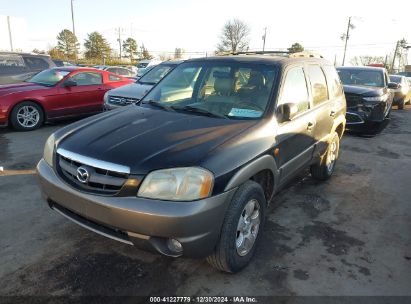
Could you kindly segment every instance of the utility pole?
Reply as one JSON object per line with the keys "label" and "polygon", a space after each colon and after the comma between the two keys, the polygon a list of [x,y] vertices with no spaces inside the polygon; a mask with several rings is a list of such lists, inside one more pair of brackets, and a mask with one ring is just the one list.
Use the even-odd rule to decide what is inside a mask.
{"label": "utility pole", "polygon": [[266,33],[267,29],[265,26],[264,31],[264,35],[262,36],[263,44],[263,53],[265,49],[266,37]]}
{"label": "utility pole", "polygon": [[400,43],[400,41],[397,41],[395,51],[393,57],[391,68],[390,71],[391,69],[391,73],[394,73],[394,69],[395,61],[398,50]]}
{"label": "utility pole", "polygon": [[12,34],[11,33],[10,17],[11,16],[7,16],[8,31],[9,35],[10,50],[13,52]]}
{"label": "utility pole", "polygon": [[74,0],[71,0],[71,9],[72,25],[72,30],[74,35],[75,35],[75,31],[74,16],[73,1]]}
{"label": "utility pole", "polygon": [[117,29],[118,33],[118,37],[117,41],[119,42],[119,58],[121,61],[122,57],[122,48],[121,33],[123,29],[121,29],[120,27]]}
{"label": "utility pole", "polygon": [[351,18],[352,18],[350,15],[347,28],[347,31],[345,35],[345,42],[344,53],[343,57],[342,66],[344,66],[345,62],[346,54],[347,44],[349,37],[349,33],[351,26],[352,28],[351,22]]}

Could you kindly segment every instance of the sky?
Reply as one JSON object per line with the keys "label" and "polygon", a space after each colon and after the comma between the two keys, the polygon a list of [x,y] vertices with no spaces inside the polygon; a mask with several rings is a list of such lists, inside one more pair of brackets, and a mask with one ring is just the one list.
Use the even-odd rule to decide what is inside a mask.
{"label": "sky", "polygon": [[[348,60],[352,57],[361,55],[384,56],[393,52],[397,40],[404,38],[411,42],[411,0],[396,0],[393,6],[389,1],[373,0],[347,0],[341,1],[309,0],[278,1],[260,0],[208,0],[204,1],[168,0],[74,0],[75,32],[82,44],[88,33],[98,31],[104,35],[110,43],[112,48],[118,50],[118,29],[120,28],[121,38],[134,37],[139,45],[144,44],[152,54],[157,55],[166,52],[172,53],[176,47],[185,49],[188,56],[200,56],[213,53],[218,43],[222,27],[227,20],[237,18],[248,24],[251,29],[250,38],[250,50],[261,50],[263,30],[267,27],[266,49],[285,49],[295,42],[299,42],[306,48],[320,53],[331,61],[337,58],[337,64],[342,61],[344,43],[340,38],[347,28],[348,17],[351,16],[355,27],[351,32],[347,53]],[[9,49],[9,43],[6,16],[11,16],[11,26],[14,48],[30,51],[35,48],[45,50],[55,45],[58,32],[66,28],[72,30],[70,0],[0,0],[0,49],[5,50]]]}

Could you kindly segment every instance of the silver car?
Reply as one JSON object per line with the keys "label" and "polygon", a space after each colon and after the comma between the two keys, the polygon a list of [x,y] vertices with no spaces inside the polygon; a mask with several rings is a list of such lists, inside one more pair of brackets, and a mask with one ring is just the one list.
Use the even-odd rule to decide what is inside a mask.
{"label": "silver car", "polygon": [[183,61],[169,61],[160,64],[156,66],[140,78],[134,83],[117,88],[109,91],[105,94],[104,99],[104,110],[111,110],[123,106],[138,102],[148,91],[162,79],[172,70]]}

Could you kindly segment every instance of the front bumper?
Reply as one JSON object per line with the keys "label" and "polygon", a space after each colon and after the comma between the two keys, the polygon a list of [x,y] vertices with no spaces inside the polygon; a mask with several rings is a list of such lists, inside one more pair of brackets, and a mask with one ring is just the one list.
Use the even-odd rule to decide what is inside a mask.
{"label": "front bumper", "polygon": [[[219,237],[226,210],[236,189],[206,199],[190,202],[177,202],[154,200],[135,197],[121,197],[96,195],[81,193],[64,182],[43,159],[37,165],[38,176],[43,193],[50,206],[54,209],[82,226],[101,234],[123,242],[135,245],[139,247],[148,245],[164,255],[173,256],[186,256],[200,258],[205,257],[212,253]],[[171,238],[176,239],[182,244],[183,253],[172,252],[167,246],[167,240]]]}

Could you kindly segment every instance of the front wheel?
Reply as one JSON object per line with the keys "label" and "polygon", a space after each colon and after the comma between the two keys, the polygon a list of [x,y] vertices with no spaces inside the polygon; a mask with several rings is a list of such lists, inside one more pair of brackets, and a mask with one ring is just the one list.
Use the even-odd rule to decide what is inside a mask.
{"label": "front wheel", "polygon": [[237,272],[248,265],[254,254],[257,242],[259,238],[264,221],[266,209],[266,201],[262,187],[257,183],[253,181],[246,181],[237,191],[234,195],[226,214],[221,232],[220,238],[214,251],[207,259],[210,264],[221,271],[232,273]]}
{"label": "front wheel", "polygon": [[331,177],[335,167],[335,164],[338,158],[339,152],[339,136],[337,132],[334,132],[329,143],[327,150],[324,156],[320,159],[319,163],[315,164],[310,167],[311,174],[315,179],[322,180],[326,180]]}
{"label": "front wheel", "polygon": [[18,130],[24,131],[28,131],[33,130],[39,128],[42,124],[44,119],[44,115],[43,111],[41,107],[35,103],[30,101],[26,101],[16,105],[11,112],[10,121],[13,127]]}

